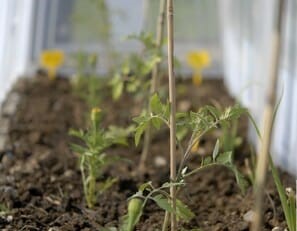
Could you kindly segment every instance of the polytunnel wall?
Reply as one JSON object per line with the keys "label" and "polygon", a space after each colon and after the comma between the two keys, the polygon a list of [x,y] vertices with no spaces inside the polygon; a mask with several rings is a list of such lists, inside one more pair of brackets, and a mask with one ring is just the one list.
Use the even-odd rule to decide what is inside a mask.
{"label": "polytunnel wall", "polygon": [[[271,67],[272,37],[276,12],[276,5],[277,1],[265,0],[252,0],[248,1],[242,0],[226,0],[220,1],[220,13],[222,28],[223,58],[226,84],[232,94],[240,100],[243,104],[249,108],[259,127],[261,127],[265,96],[270,75]],[[296,70],[297,66],[297,0],[288,0],[287,2],[282,36],[283,36],[281,48],[282,50],[278,86],[278,99],[280,103],[274,126],[274,133],[272,145],[272,153],[276,163],[297,176],[296,162],[297,163],[297,86],[297,74]],[[257,142],[257,135],[251,124],[250,136],[255,145]]]}

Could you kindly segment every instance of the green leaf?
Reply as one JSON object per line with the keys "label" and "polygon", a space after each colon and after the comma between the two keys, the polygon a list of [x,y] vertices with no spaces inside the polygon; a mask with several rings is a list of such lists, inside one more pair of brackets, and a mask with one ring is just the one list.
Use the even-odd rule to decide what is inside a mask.
{"label": "green leaf", "polygon": [[179,186],[183,186],[186,184],[182,182],[175,182],[177,183],[170,182],[172,183],[166,182],[163,184],[162,184],[161,188],[169,188],[173,186],[176,186],[174,187]]}
{"label": "green leaf", "polygon": [[152,198],[160,208],[170,213],[173,213],[174,211],[167,198],[160,194],[158,195],[157,195]]}
{"label": "green leaf", "polygon": [[160,129],[161,125],[163,122],[164,121],[157,117],[153,117],[155,118],[151,118],[151,121],[153,125],[156,129]]}
{"label": "green leaf", "polygon": [[230,151],[222,153],[217,156],[216,161],[217,163],[225,165],[230,164],[232,164],[232,153],[233,152]]}
{"label": "green leaf", "polygon": [[178,126],[177,125],[176,136],[179,141],[181,141],[185,138],[189,131],[189,129],[187,127],[183,126],[184,127]]}
{"label": "green leaf", "polygon": [[139,191],[142,192],[145,190],[149,188],[150,190],[152,187],[152,182],[150,181],[145,183],[144,183],[139,186]]}
{"label": "green leaf", "polygon": [[151,98],[150,101],[150,105],[151,111],[155,114],[161,114],[163,111],[163,105],[158,95],[158,94],[155,93]]}
{"label": "green leaf", "polygon": [[[130,82],[127,84],[127,92],[133,93],[136,92],[139,87],[141,83],[140,81],[135,80]],[[130,78],[132,78],[131,76]]]}
{"label": "green leaf", "polygon": [[139,125],[135,130],[136,131],[135,134],[135,145],[138,146],[140,139],[142,135],[148,126],[148,121],[144,121],[146,122],[143,122],[140,124]]}
{"label": "green leaf", "polygon": [[80,145],[74,144],[70,144],[71,149],[75,152],[79,153],[79,154],[83,155],[88,149],[87,149],[84,147]]}
{"label": "green leaf", "polygon": [[219,148],[220,144],[219,139],[217,139],[214,149],[212,155],[213,160],[215,161],[217,156],[219,152]]}
{"label": "green leaf", "polygon": [[230,167],[234,174],[236,179],[236,181],[242,193],[243,194],[244,194],[249,184],[247,180],[245,178],[238,170],[236,167],[237,166],[232,166]]}
{"label": "green leaf", "polygon": [[81,130],[70,129],[68,133],[71,137],[72,136],[82,139],[83,141],[85,137],[85,133]]}
{"label": "green leaf", "polygon": [[209,155],[208,157],[204,158],[202,162],[202,166],[204,166],[212,163],[212,159]]}
{"label": "green leaf", "polygon": [[114,78],[112,84],[112,95],[113,99],[117,100],[118,99],[119,99],[122,94],[124,86],[124,84],[122,80],[121,79],[120,75],[117,74]]}
{"label": "green leaf", "polygon": [[195,218],[195,214],[189,209],[187,205],[185,205],[182,201],[178,200],[176,200],[176,213],[179,218],[187,222],[189,222],[194,216]]}

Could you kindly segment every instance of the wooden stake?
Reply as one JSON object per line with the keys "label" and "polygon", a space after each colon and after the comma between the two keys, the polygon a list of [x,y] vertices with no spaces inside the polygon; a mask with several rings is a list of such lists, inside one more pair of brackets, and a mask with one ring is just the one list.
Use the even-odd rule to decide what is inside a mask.
{"label": "wooden stake", "polygon": [[[165,15],[166,11],[166,0],[160,0],[160,4],[159,15],[157,23],[156,38],[156,45],[159,52],[161,52],[163,39],[164,35]],[[151,126],[148,126],[148,127],[145,132],[144,139],[143,147],[140,159],[139,170],[139,171],[143,172],[145,170],[146,162],[150,148],[151,142]],[[155,92],[156,94],[159,84],[159,71],[160,65],[158,62],[153,69],[152,74],[151,86],[150,91],[150,96],[152,96]],[[148,106],[148,111],[150,114],[151,108],[150,110],[150,106]]]}
{"label": "wooden stake", "polygon": [[[168,65],[169,87],[169,92],[170,114],[170,177],[172,182],[175,182],[176,178],[176,122],[175,118],[176,114],[176,91],[175,87],[174,64],[174,29],[173,14],[174,10],[173,5],[173,0],[168,0],[167,5],[167,20],[168,24],[167,28],[168,46]],[[170,195],[172,199],[172,206],[175,212],[176,208],[176,187],[171,185],[170,190]],[[171,215],[171,231],[176,231],[177,225],[176,215],[173,212]]]}
{"label": "wooden stake", "polygon": [[[165,0],[160,0],[159,18],[158,19],[156,35],[156,43],[158,51],[161,52],[163,39],[164,35],[165,17],[166,9],[166,5],[167,1]],[[159,74],[160,63],[156,64],[152,72],[152,78],[151,91],[151,95],[158,91],[157,90],[159,86],[159,81],[160,79],[158,74]]]}
{"label": "wooden stake", "polygon": [[273,68],[270,79],[268,91],[264,113],[263,122],[263,136],[259,143],[259,153],[257,165],[256,170],[256,176],[254,193],[255,195],[255,215],[253,220],[252,229],[254,231],[262,231],[263,201],[268,164],[271,143],[273,123],[273,118],[276,102],[277,84],[280,62],[281,30],[282,32],[282,22],[284,11],[284,0],[279,0],[280,2],[278,10],[277,23],[276,29],[272,38],[273,40],[273,50],[272,63],[271,67]]}

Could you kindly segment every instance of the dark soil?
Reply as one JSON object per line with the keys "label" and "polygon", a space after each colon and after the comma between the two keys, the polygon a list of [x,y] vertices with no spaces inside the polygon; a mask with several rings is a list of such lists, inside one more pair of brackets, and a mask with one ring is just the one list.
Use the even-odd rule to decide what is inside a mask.
{"label": "dark soil", "polygon": [[[0,230],[43,230],[50,231],[99,230],[102,225],[116,226],[126,211],[128,197],[135,193],[140,184],[150,180],[157,186],[168,180],[169,173],[166,167],[156,164],[156,160],[160,158],[168,161],[168,132],[166,131],[153,140],[151,155],[149,161],[149,170],[142,175],[135,173],[141,148],[135,148],[132,138],[129,147],[113,147],[107,151],[110,155],[119,155],[132,160],[113,165],[105,170],[104,175],[117,177],[118,181],[105,193],[101,195],[95,208],[91,210],[87,208],[84,200],[77,156],[70,151],[69,144],[73,138],[68,136],[68,128],[78,128],[84,126],[84,114],[87,108],[83,101],[73,94],[68,80],[61,78],[51,82],[41,76],[35,78],[19,80],[14,89],[21,94],[22,99],[16,114],[12,119],[10,133],[10,148],[1,154],[0,175],[0,206],[7,211],[0,216]],[[244,215],[254,207],[251,187],[246,194],[242,195],[231,172],[223,167],[213,167],[192,176],[181,196],[196,215],[186,227],[214,231],[240,231],[249,230],[249,223],[244,220]],[[229,97],[221,80],[207,80],[198,88],[188,83],[181,83],[178,107],[183,110],[196,109],[202,105],[215,102],[225,106],[234,104],[233,98]],[[101,106],[105,114],[104,122],[105,126],[112,124],[126,126],[131,122],[132,114],[136,115],[139,111],[139,107],[128,95],[118,102],[114,103],[108,97],[104,100]],[[270,230],[276,226],[284,227],[284,219],[275,187],[269,175],[267,194],[273,199],[273,204],[269,202],[268,197],[265,198],[265,222],[263,230]],[[149,231],[160,230],[164,213],[154,204],[149,203],[142,218],[136,230]],[[243,159],[249,156],[249,146],[246,142],[247,119],[241,119],[239,130],[244,139],[243,144],[236,151],[235,156],[237,162],[244,172]],[[208,134],[200,146],[200,155],[211,154],[217,134]],[[295,181],[287,175],[283,174],[286,185],[293,186]],[[195,154],[191,160],[193,164],[198,163],[199,156]]]}

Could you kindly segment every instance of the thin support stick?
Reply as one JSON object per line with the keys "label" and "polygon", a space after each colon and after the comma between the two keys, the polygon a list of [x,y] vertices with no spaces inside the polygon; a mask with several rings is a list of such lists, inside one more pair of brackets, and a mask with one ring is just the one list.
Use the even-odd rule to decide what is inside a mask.
{"label": "thin support stick", "polygon": [[[167,0],[167,19],[168,25],[167,29],[168,45],[168,65],[169,87],[169,92],[170,114],[170,179],[174,183],[176,179],[176,123],[175,119],[176,113],[176,95],[174,69],[174,38],[173,9],[173,0]],[[172,205],[174,212],[176,209],[176,187],[172,185],[170,188],[170,195],[172,199]],[[177,225],[176,214],[172,212],[171,217],[171,231],[176,231]]]}
{"label": "thin support stick", "polygon": [[272,66],[273,70],[272,70],[270,79],[270,83],[266,100],[266,103],[263,120],[264,125],[263,130],[263,135],[262,139],[259,143],[259,155],[256,169],[255,190],[255,215],[253,221],[252,227],[252,231],[262,231],[263,200],[265,188],[265,184],[268,166],[269,155],[271,143],[273,123],[273,116],[276,102],[277,82],[280,63],[280,52],[281,40],[282,22],[284,10],[284,0],[280,0],[280,4],[278,10],[277,26],[273,38],[273,47]]}
{"label": "thin support stick", "polygon": [[[159,18],[158,19],[156,35],[156,45],[159,53],[160,51],[161,53],[163,39],[164,35],[165,17],[166,9],[166,5],[167,1],[165,0],[160,0]],[[160,79],[158,74],[159,74],[160,63],[157,63],[153,69],[152,74],[151,95],[158,91],[157,90],[159,86],[159,81]]]}
{"label": "thin support stick", "polygon": [[[160,7],[158,20],[157,24],[156,39],[156,44],[158,52],[161,52],[162,47],[162,43],[164,35],[165,18],[166,8],[166,0],[160,0]],[[143,147],[140,159],[139,170],[140,171],[144,171],[146,164],[146,162],[150,148],[151,142],[151,126],[149,125],[145,132],[144,139]],[[154,67],[152,73],[152,77],[151,84],[150,93],[151,97],[155,92],[156,94],[159,84],[159,71],[160,65],[158,62]],[[151,111],[150,104],[148,107],[148,113],[152,112]]]}

